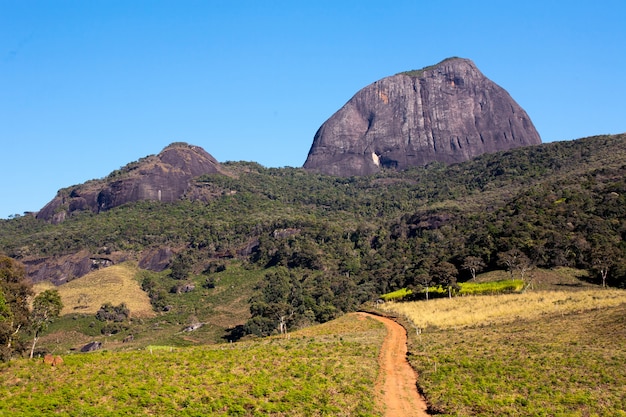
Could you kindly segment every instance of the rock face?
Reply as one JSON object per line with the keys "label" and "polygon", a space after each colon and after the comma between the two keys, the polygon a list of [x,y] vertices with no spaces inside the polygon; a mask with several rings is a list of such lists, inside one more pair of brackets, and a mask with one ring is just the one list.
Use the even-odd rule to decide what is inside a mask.
{"label": "rock face", "polygon": [[479,155],[524,146],[540,144],[541,140],[528,115],[510,96],[506,91],[484,76],[470,59],[450,58],[434,66],[399,74],[382,79],[362,89],[317,130],[304,168],[312,171],[339,176],[368,175],[385,168],[403,169],[436,161],[451,163],[461,162]]}
{"label": "rock face", "polygon": [[154,200],[169,202],[179,199],[188,189],[193,178],[206,174],[221,173],[225,172],[215,158],[201,148],[183,143],[175,143],[170,145],[157,155],[149,156],[113,172],[106,179],[90,181],[80,185],[60,190],[55,198],[37,213],[37,217],[55,223],[61,222],[74,211],[89,210],[96,213],[110,209],[126,203],[141,200]]}
{"label": "rock face", "polygon": [[98,350],[102,348],[102,342],[96,341],[87,344],[82,347],[80,351],[84,353],[88,352],[92,352]]}

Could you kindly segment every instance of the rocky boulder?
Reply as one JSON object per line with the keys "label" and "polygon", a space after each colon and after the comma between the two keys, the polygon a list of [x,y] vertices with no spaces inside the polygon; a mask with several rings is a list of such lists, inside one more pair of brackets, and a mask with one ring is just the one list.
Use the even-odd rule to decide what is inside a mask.
{"label": "rocky boulder", "polygon": [[436,65],[416,71],[405,72],[382,79],[362,89],[318,129],[303,168],[316,172],[341,176],[373,174],[383,168],[403,169],[436,161],[447,163],[461,162],[479,155],[524,146],[540,144],[541,140],[529,117],[504,89],[485,77],[469,59],[450,58]]}
{"label": "rocky boulder", "polygon": [[98,350],[102,348],[102,342],[97,341],[93,341],[83,346],[80,350],[80,351],[84,353],[91,352]]}
{"label": "rocky boulder", "polygon": [[100,180],[92,180],[80,185],[60,190],[55,198],[38,212],[37,217],[55,223],[63,221],[67,216],[76,211],[87,210],[97,213],[131,202],[142,200],[153,200],[167,202],[172,202],[182,197],[191,186],[193,178],[207,174],[225,174],[224,170],[215,158],[201,148],[184,143],[174,143],[165,148],[161,153],[143,158],[111,173],[108,177]]}

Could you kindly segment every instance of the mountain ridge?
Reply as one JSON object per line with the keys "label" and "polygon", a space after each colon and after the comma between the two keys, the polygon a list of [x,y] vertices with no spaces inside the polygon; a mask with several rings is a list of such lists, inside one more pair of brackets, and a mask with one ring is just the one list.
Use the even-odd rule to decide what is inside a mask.
{"label": "mountain ridge", "polygon": [[89,211],[97,213],[131,202],[141,200],[153,200],[167,202],[177,201],[188,189],[193,178],[206,174],[228,174],[214,157],[200,147],[181,142],[176,142],[167,146],[158,155],[149,155],[110,173],[107,177],[97,180],[91,180],[84,183],[59,190],[56,196],[37,213],[35,217],[54,223],[60,223],[75,211]]}

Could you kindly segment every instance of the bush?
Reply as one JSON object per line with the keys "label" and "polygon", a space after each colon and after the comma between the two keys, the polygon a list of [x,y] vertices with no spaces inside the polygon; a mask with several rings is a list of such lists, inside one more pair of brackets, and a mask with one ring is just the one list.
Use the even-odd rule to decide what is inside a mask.
{"label": "bush", "polygon": [[130,311],[124,302],[117,306],[114,306],[110,303],[106,303],[96,312],[96,318],[100,321],[124,322],[130,315]]}
{"label": "bush", "polygon": [[215,288],[216,284],[216,280],[215,278],[211,276],[212,277],[207,277],[203,285],[204,288],[211,289]]}

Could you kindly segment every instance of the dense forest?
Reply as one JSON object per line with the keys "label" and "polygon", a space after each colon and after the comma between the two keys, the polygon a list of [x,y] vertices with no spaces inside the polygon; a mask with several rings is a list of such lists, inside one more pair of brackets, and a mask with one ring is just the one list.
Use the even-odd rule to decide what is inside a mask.
{"label": "dense forest", "polygon": [[[137,253],[148,248],[169,247],[176,253],[171,262],[171,276],[183,280],[191,273],[210,274],[235,259],[251,269],[269,269],[250,301],[251,319],[238,331],[262,335],[304,324],[327,321],[387,292],[406,287],[416,289],[434,285],[453,287],[459,282],[470,280],[474,272],[504,269],[530,280],[532,269],[568,266],[589,270],[596,283],[625,288],[626,282],[626,134],[557,142],[486,155],[464,163],[447,166],[439,163],[400,172],[389,169],[373,176],[342,178],[313,174],[298,168],[265,168],[252,162],[230,162],[222,165],[235,174],[198,177],[190,194],[177,203],[137,202],[99,213],[77,213],[61,224],[48,224],[27,214],[0,221],[0,252],[17,260],[56,256],[86,249],[95,254],[114,251]],[[214,197],[198,199],[198,195]]]}

